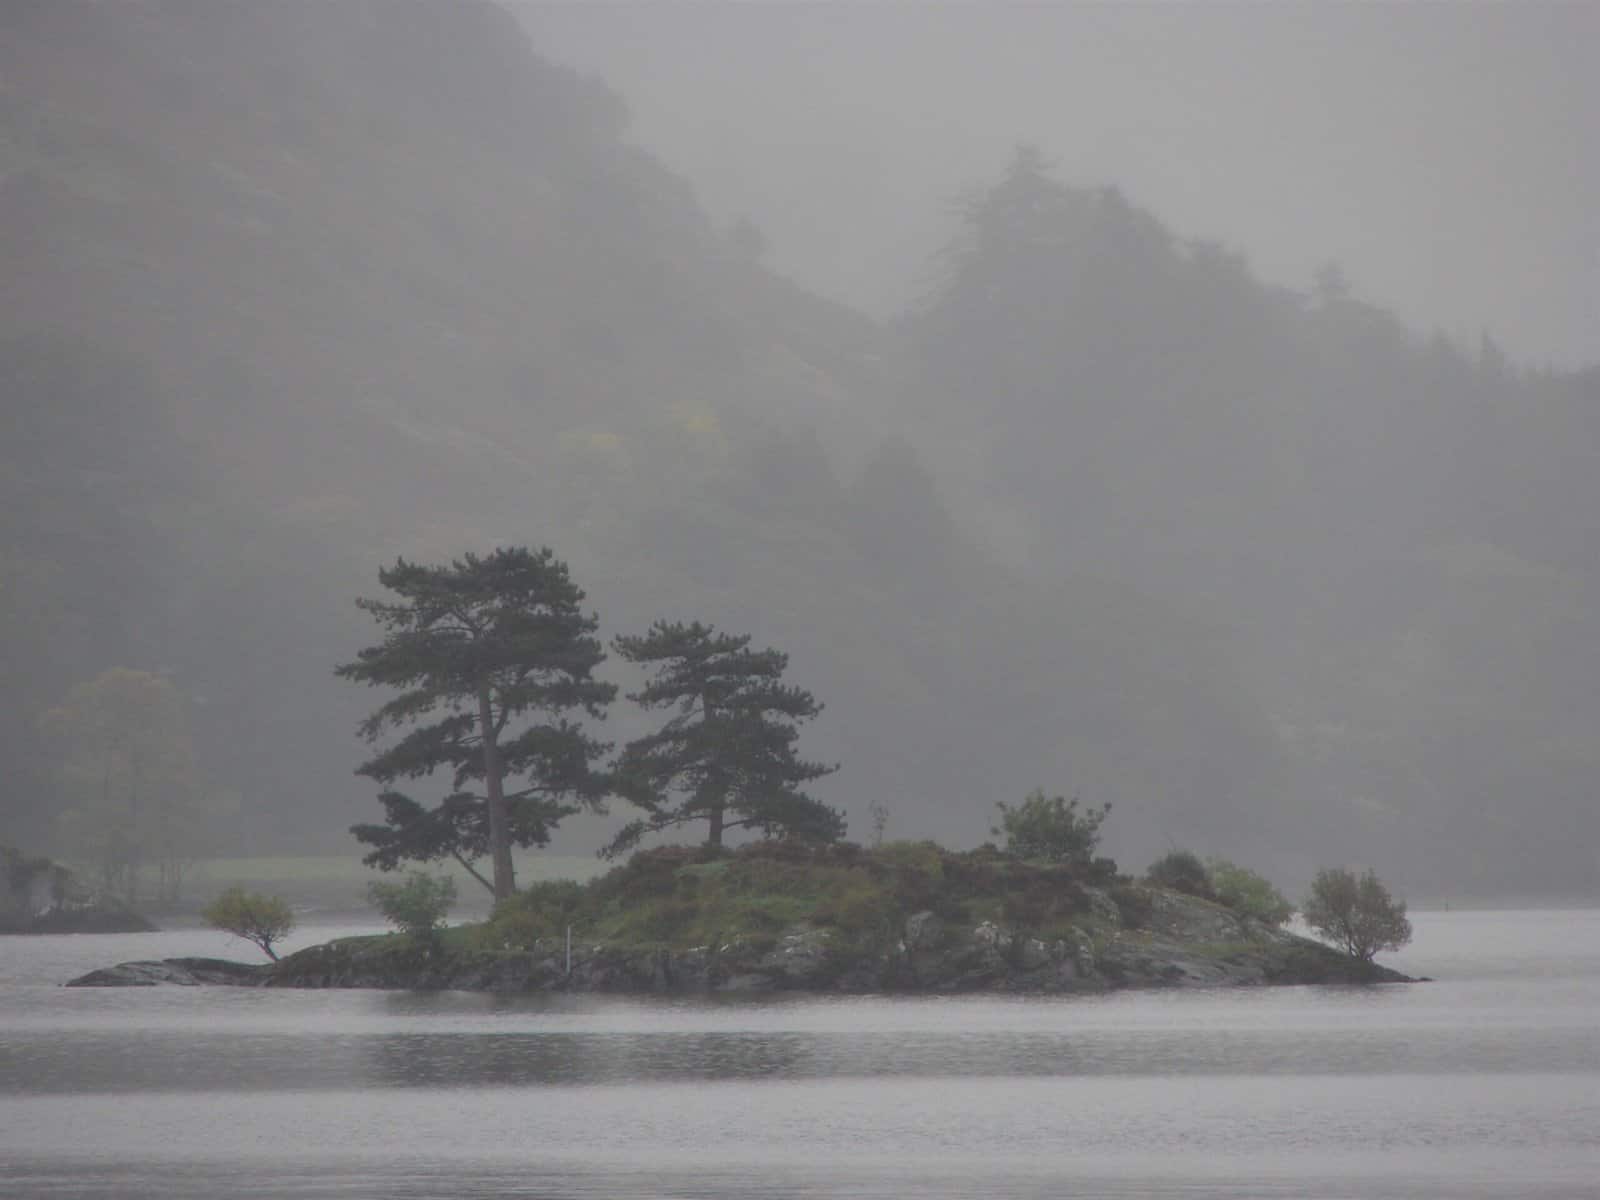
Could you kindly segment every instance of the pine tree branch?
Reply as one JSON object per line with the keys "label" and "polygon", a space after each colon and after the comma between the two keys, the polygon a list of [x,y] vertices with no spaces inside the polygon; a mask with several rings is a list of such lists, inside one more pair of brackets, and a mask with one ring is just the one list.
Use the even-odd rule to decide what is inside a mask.
{"label": "pine tree branch", "polygon": [[489,891],[492,896],[494,893],[494,885],[478,871],[474,867],[457,849],[452,848],[450,852],[452,857],[476,880]]}

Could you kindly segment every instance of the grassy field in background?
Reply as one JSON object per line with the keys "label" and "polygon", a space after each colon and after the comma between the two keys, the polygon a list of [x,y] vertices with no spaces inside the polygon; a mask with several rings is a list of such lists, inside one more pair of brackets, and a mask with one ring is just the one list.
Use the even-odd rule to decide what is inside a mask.
{"label": "grassy field in background", "polygon": [[[203,875],[226,886],[234,883],[267,881],[294,882],[361,882],[383,877],[384,873],[365,866],[357,855],[327,855],[323,856],[275,856],[204,859],[195,868],[195,877]],[[607,866],[595,857],[529,854],[516,856],[515,864],[519,879],[588,879]],[[433,873],[444,874],[465,882],[472,882],[470,876],[454,862],[416,867]],[[487,874],[488,864],[479,869]]]}
{"label": "grassy field in background", "polygon": [[[195,865],[184,882],[185,904],[202,905],[225,889],[234,885],[281,896],[293,906],[355,911],[369,908],[365,887],[374,880],[400,878],[400,873],[386,873],[364,866],[357,854],[314,856],[273,856],[205,859]],[[534,853],[515,856],[518,884],[555,879],[586,880],[605,870],[606,865],[592,856],[549,855]],[[490,900],[485,889],[455,862],[415,867],[454,879],[459,897],[458,911],[488,910]],[[479,868],[487,874],[488,863]]]}

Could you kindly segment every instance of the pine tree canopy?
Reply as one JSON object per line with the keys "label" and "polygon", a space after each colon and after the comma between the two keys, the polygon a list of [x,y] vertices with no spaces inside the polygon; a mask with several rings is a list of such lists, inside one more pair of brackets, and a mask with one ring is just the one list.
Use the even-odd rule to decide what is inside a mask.
{"label": "pine tree canopy", "polygon": [[768,836],[781,835],[837,840],[844,834],[843,816],[800,791],[800,785],[838,769],[797,757],[798,724],[819,715],[823,708],[808,691],[781,682],[789,659],[777,650],[750,650],[750,637],[722,634],[707,625],[658,622],[643,636],[615,638],[613,648],[627,661],[653,669],[649,682],[628,697],[645,708],[668,708],[676,711],[658,731],[627,744],[616,771],[616,790],[645,813],[626,826],[604,852],[609,857],[635,846],[644,835],[693,821],[708,821],[710,844],[721,845],[725,830],[747,827]]}
{"label": "pine tree canopy", "polygon": [[[451,790],[431,809],[390,787],[381,794],[386,824],[353,826],[357,839],[375,848],[363,861],[390,870],[405,862],[455,858],[500,899],[516,890],[510,850],[546,844],[554,826],[586,804],[597,808],[608,790],[608,778],[592,765],[610,749],[565,714],[578,713],[600,720],[617,689],[591,675],[606,654],[596,636],[597,618],[580,610],[584,595],[549,549],[501,548],[482,558],[471,553],[442,567],[400,561],[379,573],[379,582],[399,599],[356,601],[383,629],[382,641],[335,670],[340,677],[399,691],[359,726],[362,738],[374,744],[396,729],[406,732],[359,767],[357,772],[386,785],[448,770]],[[472,864],[486,855],[494,863],[492,884]]]}

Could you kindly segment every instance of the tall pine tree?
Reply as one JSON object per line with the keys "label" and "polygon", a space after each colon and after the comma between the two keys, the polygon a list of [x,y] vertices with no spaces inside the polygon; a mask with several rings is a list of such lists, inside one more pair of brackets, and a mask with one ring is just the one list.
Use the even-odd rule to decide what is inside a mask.
{"label": "tall pine tree", "polygon": [[[376,743],[388,730],[410,725],[410,731],[357,769],[383,784],[449,771],[450,791],[431,809],[392,787],[381,793],[387,823],[352,827],[357,839],[375,848],[363,861],[387,870],[406,862],[454,858],[501,900],[516,891],[511,848],[544,845],[554,825],[586,804],[597,806],[608,790],[606,776],[591,765],[609,750],[565,714],[580,712],[599,720],[617,688],[591,676],[606,654],[595,635],[597,619],[580,611],[584,595],[549,549],[502,548],[483,558],[470,553],[446,566],[426,566],[400,561],[379,573],[380,583],[400,599],[356,601],[384,629],[383,640],[335,670],[342,678],[400,690],[359,727],[365,740]],[[492,863],[492,882],[476,870],[475,860],[486,855]]]}
{"label": "tall pine tree", "polygon": [[844,835],[843,816],[800,791],[800,786],[838,768],[800,759],[795,750],[799,723],[815,717],[823,709],[810,693],[781,681],[789,659],[778,650],[749,650],[750,637],[721,634],[706,625],[658,622],[644,636],[615,638],[614,649],[625,660],[654,669],[648,684],[628,697],[646,708],[670,707],[677,710],[661,729],[626,745],[616,771],[616,790],[646,814],[626,825],[604,852],[608,857],[628,850],[649,833],[696,821],[708,822],[708,844],[721,846],[726,831],[737,828],[755,829],[766,835],[796,835],[835,841]]}

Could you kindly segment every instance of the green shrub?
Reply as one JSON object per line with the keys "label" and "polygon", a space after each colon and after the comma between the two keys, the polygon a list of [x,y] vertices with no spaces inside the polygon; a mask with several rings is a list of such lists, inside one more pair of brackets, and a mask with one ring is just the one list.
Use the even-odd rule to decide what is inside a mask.
{"label": "green shrub", "polygon": [[881,931],[886,925],[895,923],[898,913],[895,908],[885,905],[882,893],[866,883],[847,888],[818,905],[813,919],[817,925],[836,927],[842,932],[853,934]]}
{"label": "green shrub", "polygon": [[1034,880],[1021,887],[1007,892],[1002,898],[1000,911],[1002,919],[1012,930],[1020,934],[1030,934],[1043,926],[1057,911],[1057,897],[1049,887],[1040,881]]}
{"label": "green shrub", "polygon": [[1215,899],[1209,875],[1205,866],[1197,856],[1190,851],[1178,849],[1170,852],[1152,864],[1146,873],[1146,879],[1150,884],[1206,899]]}
{"label": "green shrub", "polygon": [[946,892],[945,881],[946,851],[931,841],[898,841],[885,844],[871,854],[877,878],[884,880],[888,894],[887,899],[902,912],[909,913],[935,907]]}
{"label": "green shrub", "polygon": [[899,867],[911,868],[936,876],[942,872],[946,852],[936,843],[930,840],[897,840],[887,842],[871,852],[871,858],[875,861]]}
{"label": "green shrub", "polygon": [[998,889],[1006,875],[1016,864],[1002,856],[991,846],[992,853],[985,852],[984,848],[964,854],[951,855],[942,868],[944,875],[954,890],[965,895],[987,895]]}
{"label": "green shrub", "polygon": [[765,838],[742,845],[734,854],[743,861],[773,861],[791,864],[829,863],[849,861],[861,855],[861,848],[853,843],[831,842],[812,837],[792,835],[784,837]]}
{"label": "green shrub", "polygon": [[563,927],[575,918],[585,905],[586,893],[582,884],[572,880],[552,880],[533,883],[512,897],[496,906],[496,916],[503,909],[518,910],[547,919],[555,926]]}
{"label": "green shrub", "polygon": [[436,943],[446,915],[456,899],[455,882],[447,877],[427,875],[421,872],[410,872],[402,883],[374,882],[368,885],[368,899],[390,923],[415,940],[429,945]]}
{"label": "green shrub", "polygon": [[1035,789],[1016,808],[999,801],[999,825],[991,828],[993,836],[1005,836],[1007,853],[1027,860],[1069,864],[1089,868],[1099,841],[1099,830],[1110,809],[1109,802],[1097,809],[1091,807],[1080,809],[1078,798],[1068,801],[1061,797],[1047,798],[1042,789]]}
{"label": "green shrub", "polygon": [[1355,958],[1369,962],[1379,950],[1398,950],[1412,939],[1412,931],[1404,902],[1395,901],[1371,869],[1359,878],[1346,869],[1325,869],[1318,872],[1302,911],[1308,924],[1319,934]]}
{"label": "green shrub", "polygon": [[710,861],[700,847],[665,846],[634,853],[623,866],[616,867],[598,880],[595,886],[597,893],[608,896],[623,896],[633,899],[671,894],[676,890],[678,871],[684,867]]}
{"label": "green shrub", "polygon": [[1294,913],[1293,905],[1264,877],[1248,869],[1221,858],[1209,858],[1206,867],[1216,900],[1243,915],[1274,925],[1284,924]]}
{"label": "green shrub", "polygon": [[279,897],[247,892],[237,886],[224,892],[202,910],[201,915],[206,924],[255,944],[275,962],[279,959],[273,946],[287,937],[295,927],[295,918],[287,903]]}
{"label": "green shrub", "polygon": [[1118,881],[1109,887],[1108,894],[1118,910],[1123,925],[1130,929],[1140,929],[1148,924],[1153,914],[1154,904],[1149,892],[1135,883]]}
{"label": "green shrub", "polygon": [[666,897],[655,899],[640,906],[628,914],[621,928],[632,941],[670,943],[679,940],[696,922],[700,915],[700,906],[691,899]]}
{"label": "green shrub", "polygon": [[1096,856],[1089,865],[1085,877],[1086,882],[1094,886],[1104,886],[1110,884],[1117,877],[1119,870],[1118,865],[1115,860],[1107,856]]}
{"label": "green shrub", "polygon": [[563,937],[567,927],[583,925],[587,922],[589,892],[582,885],[570,879],[535,883],[497,904],[486,927],[486,940],[491,946],[530,948],[537,939]]}
{"label": "green shrub", "polygon": [[552,930],[531,914],[515,909],[502,910],[497,907],[494,917],[476,930],[476,947],[481,950],[532,949],[539,940],[552,936]]}

